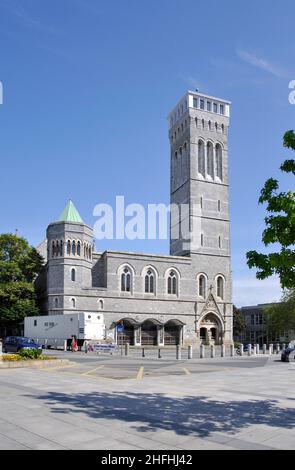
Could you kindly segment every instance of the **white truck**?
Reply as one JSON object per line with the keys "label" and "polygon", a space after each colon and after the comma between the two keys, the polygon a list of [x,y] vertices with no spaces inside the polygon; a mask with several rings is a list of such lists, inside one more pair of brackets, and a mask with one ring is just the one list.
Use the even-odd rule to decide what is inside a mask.
{"label": "white truck", "polygon": [[97,341],[105,339],[105,327],[103,313],[77,313],[57,315],[38,316],[26,317],[24,323],[24,335],[38,341],[39,344],[48,348],[50,347],[55,348],[64,347],[65,340],[70,340],[73,335],[78,339],[78,345],[82,345],[84,340],[93,340]]}

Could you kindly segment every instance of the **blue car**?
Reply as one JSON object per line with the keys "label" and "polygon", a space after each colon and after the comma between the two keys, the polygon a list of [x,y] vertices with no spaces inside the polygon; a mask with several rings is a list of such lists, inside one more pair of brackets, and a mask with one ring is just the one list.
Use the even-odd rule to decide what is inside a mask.
{"label": "blue car", "polygon": [[288,347],[282,351],[281,356],[281,361],[286,362],[294,361],[295,359],[295,347]]}
{"label": "blue car", "polygon": [[5,338],[5,340],[3,346],[3,352],[6,353],[10,352],[13,353],[17,353],[22,349],[42,349],[40,345],[39,344],[34,342],[34,340],[27,337],[11,336]]}

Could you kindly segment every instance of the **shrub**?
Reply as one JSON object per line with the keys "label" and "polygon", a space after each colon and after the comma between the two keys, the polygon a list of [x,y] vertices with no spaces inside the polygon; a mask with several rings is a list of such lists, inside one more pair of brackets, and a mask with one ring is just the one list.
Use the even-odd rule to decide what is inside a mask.
{"label": "shrub", "polygon": [[21,359],[32,359],[30,360],[37,359],[41,359],[42,354],[42,350],[36,349],[24,349],[24,348],[20,350],[19,355]]}
{"label": "shrub", "polygon": [[22,359],[19,354],[4,354],[6,355],[2,355],[2,360],[5,361],[18,361],[22,360]]}

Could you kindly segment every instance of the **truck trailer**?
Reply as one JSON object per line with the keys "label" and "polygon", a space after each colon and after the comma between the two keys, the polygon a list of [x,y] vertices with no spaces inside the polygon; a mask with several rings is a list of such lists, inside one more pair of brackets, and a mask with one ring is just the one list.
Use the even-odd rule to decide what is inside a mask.
{"label": "truck trailer", "polygon": [[38,343],[47,347],[58,347],[63,346],[65,340],[69,340],[73,336],[77,337],[78,343],[83,344],[83,340],[95,340],[97,341],[105,339],[105,328],[103,314],[99,313],[72,313],[74,314],[51,315],[26,317],[24,323],[24,335],[40,342]]}

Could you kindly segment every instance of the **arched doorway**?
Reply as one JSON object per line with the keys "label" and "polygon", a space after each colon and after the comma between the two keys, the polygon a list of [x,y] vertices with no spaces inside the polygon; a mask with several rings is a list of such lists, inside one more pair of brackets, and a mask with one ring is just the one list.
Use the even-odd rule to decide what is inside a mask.
{"label": "arched doorway", "polygon": [[116,327],[117,325],[121,325],[125,326],[123,332],[117,332],[117,344],[120,345],[129,343],[130,345],[134,345],[134,326],[138,324],[135,320],[127,318],[124,318],[116,323]]}
{"label": "arched doorway", "polygon": [[141,326],[141,344],[144,345],[157,345],[157,324],[159,324],[160,323],[155,320],[151,319],[148,319],[143,322]]}
{"label": "arched doorway", "polygon": [[181,343],[181,333],[183,325],[184,324],[180,321],[176,319],[172,319],[165,323],[164,330],[164,344],[167,345],[180,345]]}
{"label": "arched doorway", "polygon": [[217,315],[213,313],[208,313],[201,319],[200,326],[200,339],[201,343],[209,345],[209,344],[213,344],[217,345],[222,344],[223,338],[223,326],[221,321]]}

